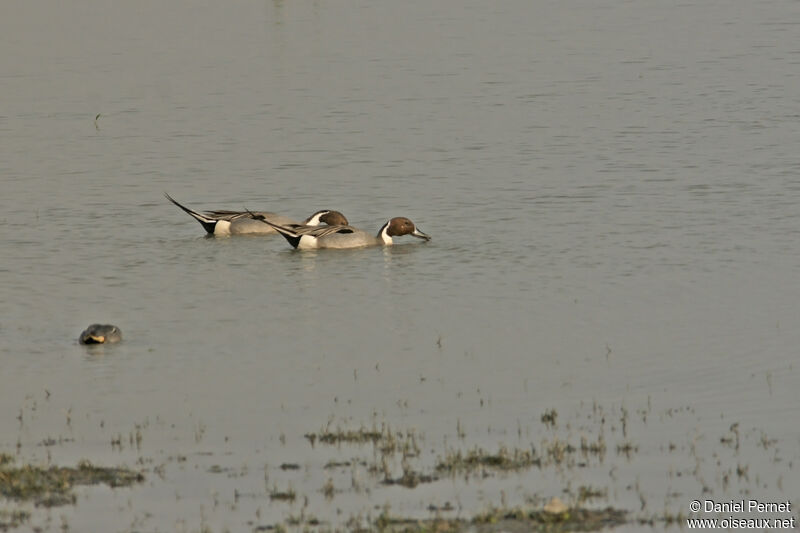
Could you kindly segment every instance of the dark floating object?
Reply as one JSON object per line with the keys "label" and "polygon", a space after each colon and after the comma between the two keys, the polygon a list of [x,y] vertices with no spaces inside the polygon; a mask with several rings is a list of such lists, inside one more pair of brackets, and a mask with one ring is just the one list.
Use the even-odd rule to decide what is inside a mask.
{"label": "dark floating object", "polygon": [[93,324],[81,333],[79,340],[80,344],[108,344],[120,342],[122,338],[121,332],[119,328],[113,325],[107,324]]}

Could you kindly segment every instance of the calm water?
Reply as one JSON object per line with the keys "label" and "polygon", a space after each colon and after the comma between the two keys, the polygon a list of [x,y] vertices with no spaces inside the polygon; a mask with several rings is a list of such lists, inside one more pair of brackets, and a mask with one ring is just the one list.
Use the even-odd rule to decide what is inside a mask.
{"label": "calm water", "polygon": [[[590,505],[619,507],[635,514],[686,513],[692,498],[798,500],[800,377],[800,3],[789,1],[357,2],[55,2],[43,0],[0,7],[0,302],[0,451],[34,463],[73,464],[79,459],[143,469],[148,481],[133,489],[80,488],[78,505],[35,512],[30,523],[48,529],[144,531],[248,530],[306,513],[332,525],[378,513],[387,502],[398,516],[427,517],[447,502],[456,510],[442,515],[469,517],[490,506],[559,496],[569,501],[582,485],[607,491]],[[409,459],[416,470],[429,473],[446,450],[546,449],[546,442],[605,438],[606,454],[516,473],[442,479],[410,489],[383,485],[359,460],[374,460],[371,446],[311,447],[304,433],[374,425],[417,434],[422,453]],[[278,237],[205,238],[201,226],[163,199],[164,190],[195,209],[265,209],[302,218],[321,208],[339,209],[357,226],[376,231],[388,217],[406,215],[434,238],[384,249],[297,253]],[[95,321],[120,325],[126,340],[117,346],[89,350],[75,343],[80,330]],[[269,500],[270,491],[291,489],[299,495],[294,503]],[[323,469],[328,460],[355,461],[355,467]],[[542,424],[542,413],[558,411],[557,428]],[[331,479],[335,497],[326,499],[321,489]],[[402,474],[400,455],[388,467]],[[741,446],[730,445],[735,423]]]}

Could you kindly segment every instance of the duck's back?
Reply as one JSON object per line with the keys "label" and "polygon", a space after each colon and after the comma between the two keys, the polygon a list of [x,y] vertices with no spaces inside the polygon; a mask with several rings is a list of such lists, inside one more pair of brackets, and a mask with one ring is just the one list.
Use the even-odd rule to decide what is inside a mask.
{"label": "duck's back", "polygon": [[[275,229],[259,220],[247,216],[234,219],[231,223],[230,234],[272,234],[277,233]],[[285,216],[267,212],[258,212],[257,215],[262,215],[268,220],[276,224],[289,226],[297,222]]]}

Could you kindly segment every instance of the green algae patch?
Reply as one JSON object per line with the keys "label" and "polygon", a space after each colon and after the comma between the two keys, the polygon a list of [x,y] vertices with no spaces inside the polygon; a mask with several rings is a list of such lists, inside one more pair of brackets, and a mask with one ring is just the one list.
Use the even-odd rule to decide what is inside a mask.
{"label": "green algae patch", "polygon": [[80,461],[76,467],[62,467],[52,466],[45,468],[28,464],[18,467],[0,466],[0,496],[10,500],[23,501],[32,501],[35,505],[49,507],[76,503],[76,497],[72,490],[75,485],[84,485],[105,484],[111,487],[125,487],[144,480],[144,476],[140,473],[126,468],[96,466],[87,461]]}

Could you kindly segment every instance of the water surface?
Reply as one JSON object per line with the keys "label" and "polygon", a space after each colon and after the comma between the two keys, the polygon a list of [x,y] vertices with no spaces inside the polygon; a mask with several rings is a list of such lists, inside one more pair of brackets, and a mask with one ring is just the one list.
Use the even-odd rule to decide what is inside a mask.
{"label": "water surface", "polygon": [[[121,6],[88,0],[65,4],[47,1],[8,5],[0,19],[0,157],[2,258],[0,262],[0,450],[29,462],[123,464],[144,470],[148,481],[132,490],[82,489],[77,505],[34,513],[32,523],[47,530],[61,527],[61,516],[76,530],[243,530],[309,514],[333,526],[380,513],[386,503],[398,516],[427,517],[448,501],[455,510],[445,515],[468,517],[490,506],[575,495],[581,485],[607,491],[597,502],[643,515],[686,513],[690,499],[797,499],[800,314],[800,186],[797,4],[784,0],[765,2],[355,2],[337,6],[314,2],[141,2]],[[517,473],[446,478],[411,489],[382,485],[367,463],[381,460],[370,446],[312,447],[306,433],[377,426],[416,434],[422,452],[405,460],[427,473],[448,450],[547,449],[548,443],[604,439],[608,452]],[[201,226],[163,199],[164,190],[195,209],[271,209],[300,219],[321,208],[339,209],[357,226],[376,231],[390,216],[408,216],[434,238],[429,244],[409,238],[394,248],[298,253],[279,237],[204,238]],[[82,348],[75,340],[82,329],[96,321],[120,325],[126,340],[114,347]],[[270,499],[269,492],[291,488],[299,494],[294,504]],[[558,410],[556,428],[541,423],[543,412]],[[353,461],[354,466],[324,470],[328,460]],[[395,477],[402,472],[401,455],[388,464]],[[330,478],[336,489],[331,499],[321,489]]]}

